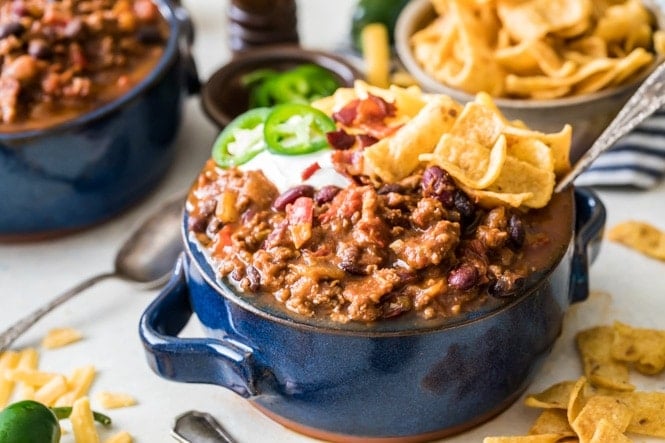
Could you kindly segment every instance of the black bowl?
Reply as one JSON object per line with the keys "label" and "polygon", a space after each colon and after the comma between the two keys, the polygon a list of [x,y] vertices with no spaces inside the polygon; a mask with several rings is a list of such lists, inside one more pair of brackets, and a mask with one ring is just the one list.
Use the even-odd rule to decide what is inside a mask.
{"label": "black bowl", "polygon": [[350,87],[356,79],[362,78],[360,72],[351,64],[337,55],[324,51],[304,49],[296,45],[274,45],[252,50],[237,56],[214,73],[202,87],[201,98],[204,111],[209,118],[221,128],[225,126],[234,118],[248,109],[249,91],[242,85],[241,78],[245,75],[258,69],[269,68],[279,71],[287,70],[301,64],[310,63],[316,64],[325,68],[335,75],[342,87]]}

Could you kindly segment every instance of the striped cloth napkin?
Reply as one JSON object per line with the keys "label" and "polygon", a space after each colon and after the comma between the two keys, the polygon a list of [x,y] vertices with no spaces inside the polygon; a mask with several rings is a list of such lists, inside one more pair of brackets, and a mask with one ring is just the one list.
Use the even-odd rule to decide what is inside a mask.
{"label": "striped cloth napkin", "polygon": [[624,186],[646,189],[656,186],[665,176],[665,108],[661,108],[631,132],[618,141],[612,148],[599,156],[589,168],[575,180],[575,186],[598,186],[609,187]]}

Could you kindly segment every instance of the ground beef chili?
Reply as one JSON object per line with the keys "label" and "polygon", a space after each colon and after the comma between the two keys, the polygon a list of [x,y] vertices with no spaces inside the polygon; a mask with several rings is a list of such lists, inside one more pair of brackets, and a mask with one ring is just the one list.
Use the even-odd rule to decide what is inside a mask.
{"label": "ground beef chili", "polygon": [[[507,300],[522,288],[527,277],[560,257],[567,246],[571,208],[556,202],[544,210],[524,212],[500,206],[490,210],[476,206],[445,171],[435,166],[420,170],[400,182],[376,186],[363,181],[344,189],[326,187],[316,191],[304,184],[280,194],[275,186],[260,171],[222,170],[210,161],[199,176],[188,199],[189,230],[209,253],[221,276],[234,280],[241,291],[251,296],[272,297],[291,311],[304,316],[323,316],[337,322],[361,321],[367,322],[413,314],[425,319],[445,319],[499,300]],[[558,220],[549,213],[551,209],[562,212]]]}
{"label": "ground beef chili", "polygon": [[168,36],[168,25],[155,4],[149,0],[8,0],[0,3],[0,131],[5,132],[43,127],[66,120],[123,95],[150,72],[161,55]]}

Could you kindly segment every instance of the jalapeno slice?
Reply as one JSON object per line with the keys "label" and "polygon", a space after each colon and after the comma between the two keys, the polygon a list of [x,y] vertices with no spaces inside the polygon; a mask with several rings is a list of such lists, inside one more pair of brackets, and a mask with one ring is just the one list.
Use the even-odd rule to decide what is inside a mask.
{"label": "jalapeno slice", "polygon": [[225,127],[214,142],[212,150],[212,157],[218,166],[223,168],[227,168],[244,164],[266,149],[266,144],[264,138],[264,124],[272,109],[265,107],[260,107],[248,111],[235,118],[230,124]]}
{"label": "jalapeno slice", "polygon": [[264,136],[268,150],[276,154],[297,155],[314,152],[329,147],[326,137],[326,133],[336,130],[336,125],[330,117],[321,111],[308,105],[291,103],[275,106],[266,119],[264,130]]}
{"label": "jalapeno slice", "polygon": [[304,64],[280,73],[270,69],[258,69],[243,76],[241,82],[249,91],[249,107],[263,107],[287,103],[300,103],[307,104],[316,99],[330,95],[341,85],[338,80],[329,70],[314,64]]}

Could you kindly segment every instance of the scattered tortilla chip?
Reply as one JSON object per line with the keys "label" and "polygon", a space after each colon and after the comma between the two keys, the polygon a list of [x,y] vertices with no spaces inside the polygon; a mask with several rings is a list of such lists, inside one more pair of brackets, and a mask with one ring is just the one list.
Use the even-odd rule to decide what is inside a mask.
{"label": "scattered tortilla chip", "polygon": [[525,404],[530,407],[550,409],[550,408],[563,409],[567,409],[570,396],[575,386],[578,381],[565,381],[556,384],[539,393],[528,395],[525,400]]}
{"label": "scattered tortilla chip", "polygon": [[483,440],[483,443],[556,443],[563,437],[559,434],[542,434],[540,435],[516,436],[485,437]]}
{"label": "scattered tortilla chip", "polygon": [[615,333],[611,348],[611,354],[614,359],[621,361],[633,363],[633,367],[644,374],[651,375],[660,373],[665,367],[665,331],[651,329],[635,328],[620,322],[615,322],[613,327]]}
{"label": "scattered tortilla chip", "polygon": [[567,415],[568,422],[572,424],[583,408],[589,396],[587,390],[588,382],[586,377],[582,376],[576,381],[571,390],[570,396],[568,400]]}
{"label": "scattered tortilla chip", "polygon": [[653,392],[635,391],[633,392],[620,392],[613,394],[619,399],[633,412],[632,418],[627,428],[628,432],[644,435],[665,438],[665,392]]}
{"label": "scattered tortilla chip", "polygon": [[[588,442],[594,438],[597,428],[601,419],[605,420],[617,430],[619,434],[624,432],[629,424],[633,413],[629,407],[624,404],[621,400],[610,396],[600,395],[595,395],[587,399],[583,407],[579,413],[571,423],[571,426],[579,437],[581,443]],[[602,441],[615,441],[613,440],[599,440]]]}
{"label": "scattered tortilla chip", "polygon": [[560,438],[577,436],[575,432],[570,425],[567,419],[566,411],[559,409],[545,409],[536,420],[529,431],[529,435],[555,434],[560,435]]}
{"label": "scattered tortilla chip", "polygon": [[591,384],[595,386],[622,391],[629,391],[634,390],[634,386],[629,382],[628,369],[627,365],[612,358],[611,351],[611,345],[614,339],[614,331],[611,327],[605,326],[601,326],[579,332],[576,337],[577,346],[582,358],[585,374]]}
{"label": "scattered tortilla chip", "polygon": [[607,234],[608,239],[622,244],[628,247],[636,250],[648,256],[661,260],[665,260],[665,232],[652,225],[645,222],[637,221],[627,221],[616,225]]}
{"label": "scattered tortilla chip", "polygon": [[580,438],[580,443],[583,443],[587,441],[590,443],[631,443],[632,441],[609,421],[603,418],[600,418],[595,428],[591,439],[587,440]]}

